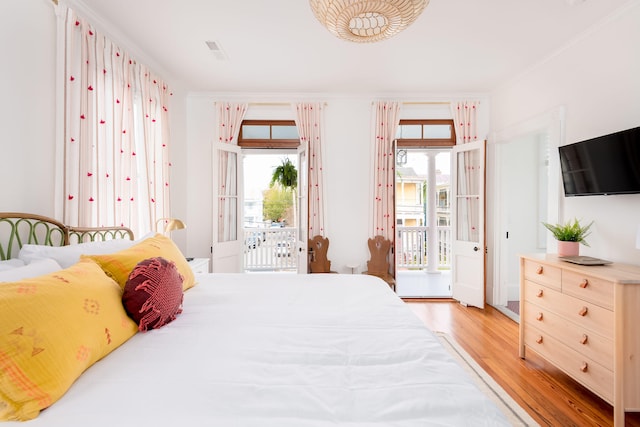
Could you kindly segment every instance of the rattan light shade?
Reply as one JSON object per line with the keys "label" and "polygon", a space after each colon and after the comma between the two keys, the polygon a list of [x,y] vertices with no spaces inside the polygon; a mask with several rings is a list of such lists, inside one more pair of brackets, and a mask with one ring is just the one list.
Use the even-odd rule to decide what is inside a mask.
{"label": "rattan light shade", "polygon": [[355,42],[373,42],[386,39],[400,32],[414,22],[428,4],[430,0],[310,0],[311,7],[316,17],[331,33],[342,39]]}

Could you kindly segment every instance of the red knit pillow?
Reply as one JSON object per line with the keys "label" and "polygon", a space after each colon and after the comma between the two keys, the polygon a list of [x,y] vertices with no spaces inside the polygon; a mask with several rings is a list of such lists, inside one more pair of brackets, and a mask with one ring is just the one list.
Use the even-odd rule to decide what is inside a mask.
{"label": "red knit pillow", "polygon": [[122,297],[123,304],[128,314],[139,326],[139,331],[145,332],[150,329],[157,329],[174,320],[182,311],[183,291],[182,287],[183,277],[178,271],[174,262],[159,257],[142,260],[131,272],[127,280]]}

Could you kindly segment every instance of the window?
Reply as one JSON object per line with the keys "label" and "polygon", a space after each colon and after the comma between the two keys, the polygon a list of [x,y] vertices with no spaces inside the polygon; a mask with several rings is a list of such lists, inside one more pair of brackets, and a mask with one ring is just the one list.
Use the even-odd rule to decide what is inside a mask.
{"label": "window", "polygon": [[294,120],[243,120],[238,139],[238,145],[243,148],[297,148],[299,145],[299,137],[297,127]]}
{"label": "window", "polygon": [[456,142],[455,130],[453,120],[447,119],[437,120],[433,119],[425,120],[400,120],[396,136],[398,147],[445,147],[454,146]]}
{"label": "window", "polygon": [[438,190],[438,206],[442,208],[448,208],[449,204],[448,189],[442,188]]}

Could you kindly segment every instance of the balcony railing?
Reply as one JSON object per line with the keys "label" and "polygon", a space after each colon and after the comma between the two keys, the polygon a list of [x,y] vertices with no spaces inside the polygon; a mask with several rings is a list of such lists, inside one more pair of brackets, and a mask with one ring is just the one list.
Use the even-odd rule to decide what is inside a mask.
{"label": "balcony railing", "polygon": [[297,258],[295,249],[297,240],[297,228],[244,228],[244,271],[297,271]]}
{"label": "balcony railing", "polygon": [[[429,227],[409,227],[397,226],[396,254],[396,263],[398,268],[418,269],[427,268],[429,264],[429,248],[428,235]],[[436,231],[437,245],[437,253],[432,255],[437,257],[436,270],[451,269],[451,230],[450,226],[438,226]]]}
{"label": "balcony railing", "polygon": [[[244,271],[296,271],[298,262],[296,254],[297,228],[244,228]],[[398,268],[417,269],[423,269],[428,267],[429,255],[428,246],[428,227],[406,227],[398,226],[397,230],[396,251],[396,263]],[[442,270],[451,269],[451,230],[449,226],[438,226],[436,234],[437,240],[436,269]]]}

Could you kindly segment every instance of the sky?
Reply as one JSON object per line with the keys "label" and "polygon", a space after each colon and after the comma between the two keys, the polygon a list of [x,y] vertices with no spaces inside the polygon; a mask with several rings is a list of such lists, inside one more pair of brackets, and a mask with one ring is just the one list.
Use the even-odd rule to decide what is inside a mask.
{"label": "sky", "polygon": [[[427,158],[424,152],[419,152],[408,150],[407,161],[405,167],[412,167],[418,175],[427,175]],[[436,169],[441,171],[442,174],[450,174],[451,165],[450,164],[450,156],[440,154],[436,156]]]}
{"label": "sky", "polygon": [[288,157],[297,168],[297,154],[288,155],[283,153],[277,154],[264,154],[245,154],[243,166],[244,178],[244,200],[262,199],[262,191],[268,189],[274,169],[282,163],[282,160]]}

